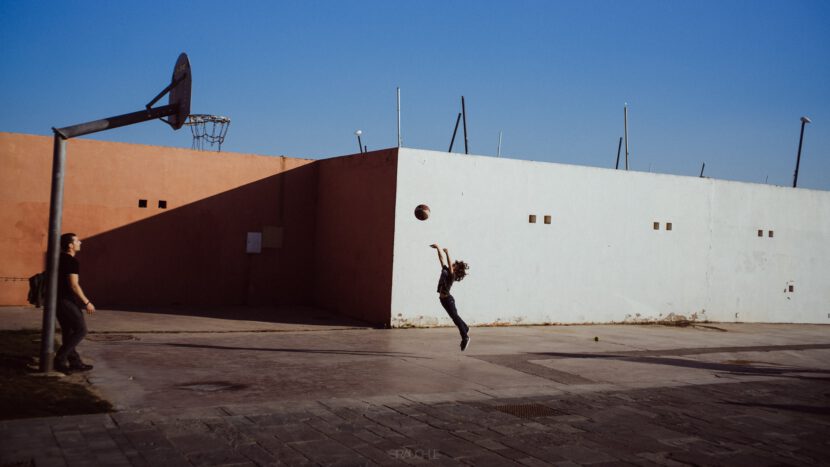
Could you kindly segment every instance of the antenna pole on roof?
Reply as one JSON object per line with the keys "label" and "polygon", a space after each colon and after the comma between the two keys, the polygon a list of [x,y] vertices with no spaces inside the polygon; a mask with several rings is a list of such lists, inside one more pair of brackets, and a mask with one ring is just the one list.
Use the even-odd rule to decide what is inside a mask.
{"label": "antenna pole on roof", "polygon": [[629,156],[628,137],[627,122],[627,118],[628,112],[627,103],[625,103],[624,108],[624,114],[625,148],[625,170],[629,170]]}
{"label": "antenna pole on roof", "polygon": [[400,89],[398,86],[397,91],[397,136],[398,134],[397,141],[397,146],[399,149],[402,145],[401,126],[401,108]]}
{"label": "antenna pole on roof", "polygon": [[467,128],[466,117],[465,102],[464,97],[463,95],[461,99],[462,105],[463,125],[465,144],[465,154],[468,154],[468,141]]}
{"label": "antenna pole on roof", "polygon": [[699,177],[702,178],[703,178],[703,175],[705,167],[705,162],[703,162],[700,173]]}
{"label": "antenna pole on roof", "polygon": [[623,140],[623,137],[620,137],[619,139],[617,156],[616,159],[615,169],[618,169],[619,167],[619,163],[621,148]]}
{"label": "antenna pole on roof", "polygon": [[452,152],[452,149],[454,144],[454,140],[456,136],[459,124],[462,117],[462,113],[459,112],[458,115],[456,122],[448,152]]}
{"label": "antenna pole on roof", "polygon": [[793,188],[797,187],[797,181],[800,162],[800,158],[801,154],[803,139],[805,125],[812,122],[807,116],[801,116],[801,128],[799,144],[797,156],[797,161],[795,171],[794,173]]}
{"label": "antenna pole on roof", "polygon": [[500,157],[502,140],[502,135],[503,131],[500,131],[499,134],[499,139],[497,153],[497,157]]}

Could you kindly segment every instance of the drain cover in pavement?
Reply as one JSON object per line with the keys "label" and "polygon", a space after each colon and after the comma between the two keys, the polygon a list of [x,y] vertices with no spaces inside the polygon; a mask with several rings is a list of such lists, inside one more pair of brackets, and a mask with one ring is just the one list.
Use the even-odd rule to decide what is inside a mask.
{"label": "drain cover in pavement", "polygon": [[235,391],[243,389],[247,387],[246,385],[230,383],[231,382],[216,381],[212,382],[200,382],[180,385],[176,388],[201,392]]}
{"label": "drain cover in pavement", "polygon": [[133,340],[137,339],[134,336],[126,334],[89,334],[86,338],[87,340],[96,341],[103,341],[107,342],[124,341]]}
{"label": "drain cover in pavement", "polygon": [[491,407],[495,410],[521,418],[532,418],[548,416],[566,415],[565,413],[541,404],[530,403],[528,404],[516,404],[498,405]]}

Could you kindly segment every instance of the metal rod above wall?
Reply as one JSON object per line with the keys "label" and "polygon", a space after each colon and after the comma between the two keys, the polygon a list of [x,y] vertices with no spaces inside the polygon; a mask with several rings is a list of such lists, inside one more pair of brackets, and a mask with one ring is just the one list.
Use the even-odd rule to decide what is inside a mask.
{"label": "metal rod above wall", "polygon": [[624,126],[625,148],[625,170],[629,170],[629,153],[628,141],[627,118],[628,113],[627,102],[624,107]]}
{"label": "metal rod above wall", "polygon": [[794,173],[793,188],[797,187],[797,183],[800,161],[805,125],[812,122],[807,116],[801,116],[801,127],[799,143],[797,155],[797,161],[795,171]]}
{"label": "metal rod above wall", "polygon": [[466,117],[465,102],[464,97],[463,95],[461,99],[462,105],[463,127],[464,132],[465,150],[465,154],[469,154],[468,149],[468,145],[467,126]]}
{"label": "metal rod above wall", "polygon": [[452,152],[452,150],[460,121],[462,117],[462,113],[460,112],[459,111],[457,118],[450,145],[448,151],[448,152]]}

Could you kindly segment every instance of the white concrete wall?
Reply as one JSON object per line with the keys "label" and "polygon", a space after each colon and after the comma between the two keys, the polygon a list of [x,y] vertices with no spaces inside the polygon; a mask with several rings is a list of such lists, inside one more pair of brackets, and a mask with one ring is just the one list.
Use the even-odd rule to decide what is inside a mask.
{"label": "white concrete wall", "polygon": [[[452,325],[434,293],[440,270],[436,252],[427,245],[436,242],[448,248],[452,257],[470,263],[469,277],[452,288],[462,318],[471,324],[581,323],[615,322],[682,318],[715,321],[830,323],[830,192],[817,191],[705,179],[406,149],[400,149],[398,161],[391,321],[393,326]],[[418,204],[429,204],[433,215],[426,221],[418,221],[412,213]],[[528,223],[530,213],[538,216],[535,224]],[[551,225],[544,224],[544,215],[552,215]],[[764,238],[757,238],[757,229],[764,229]],[[653,230],[653,222],[660,222],[660,230]],[[672,222],[672,231],[665,230],[666,222]],[[795,291],[784,292],[791,283]]]}

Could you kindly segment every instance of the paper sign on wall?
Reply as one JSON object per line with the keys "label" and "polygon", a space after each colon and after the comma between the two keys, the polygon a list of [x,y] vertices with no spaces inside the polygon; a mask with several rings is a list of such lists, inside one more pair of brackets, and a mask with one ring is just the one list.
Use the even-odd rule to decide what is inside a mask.
{"label": "paper sign on wall", "polygon": [[261,232],[248,232],[247,235],[246,253],[261,253],[262,245],[262,236]]}

